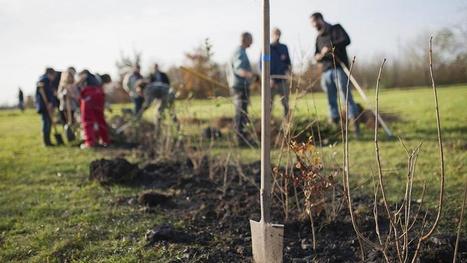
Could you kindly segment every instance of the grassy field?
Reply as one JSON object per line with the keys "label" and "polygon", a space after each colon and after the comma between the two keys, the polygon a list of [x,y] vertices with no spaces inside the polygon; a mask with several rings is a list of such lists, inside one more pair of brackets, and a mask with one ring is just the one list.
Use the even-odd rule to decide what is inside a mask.
{"label": "grassy field", "polygon": [[[45,148],[41,146],[39,117],[31,109],[23,113],[8,110],[0,113],[0,262],[26,261],[31,262],[60,262],[66,260],[80,262],[126,262],[147,261],[164,262],[169,258],[176,258],[182,252],[177,245],[170,245],[168,249],[158,249],[144,248],[144,232],[158,222],[172,221],[177,224],[184,224],[172,218],[167,218],[162,214],[148,214],[133,206],[117,206],[112,203],[119,196],[135,195],[142,189],[119,186],[105,188],[88,181],[88,164],[94,159],[107,156],[109,151],[92,151],[66,147]],[[420,186],[423,180],[428,183],[428,203],[433,206],[436,196],[439,171],[436,136],[436,126],[432,90],[425,88],[420,89],[383,91],[380,98],[382,111],[397,115],[399,120],[390,124],[395,134],[401,137],[410,148],[424,142],[417,167],[416,184]],[[467,85],[439,88],[441,120],[445,146],[446,168],[446,209],[444,213],[443,229],[448,230],[453,226],[457,215],[467,171]],[[351,182],[360,192],[371,191],[372,177],[376,171],[372,131],[366,129],[361,140],[352,140],[350,144],[351,160]],[[407,157],[403,148],[398,140],[382,140],[381,147],[383,164],[391,200],[399,201],[403,187]],[[181,118],[194,117],[204,119],[233,115],[233,107],[229,99],[217,99],[206,101],[191,101],[177,102],[177,110]],[[294,105],[296,116],[311,116],[315,113],[314,102],[319,116],[325,118],[327,110],[324,94],[315,94],[314,98],[310,95],[299,99]],[[343,148],[339,144],[321,149],[326,162],[340,163]],[[242,161],[259,160],[259,149],[244,149],[239,151]],[[253,97],[251,113],[254,117],[259,115],[259,97]],[[280,104],[276,102],[275,116],[280,116]],[[214,147],[216,153],[225,154],[225,149]],[[132,152],[126,152],[126,157],[132,160]]]}

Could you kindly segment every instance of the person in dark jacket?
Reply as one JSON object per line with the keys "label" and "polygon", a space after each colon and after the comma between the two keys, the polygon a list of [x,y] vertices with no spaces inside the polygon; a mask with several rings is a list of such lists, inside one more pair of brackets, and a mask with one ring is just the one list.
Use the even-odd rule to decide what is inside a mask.
{"label": "person in dark jacket", "polygon": [[[342,98],[342,104],[345,104],[346,99],[348,78],[340,64],[341,62],[348,67],[349,63],[346,48],[351,41],[348,35],[344,29],[340,24],[331,25],[325,21],[321,13],[315,13],[310,16],[311,24],[318,32],[316,40],[315,59],[320,63],[322,67],[321,86],[327,94],[330,114],[330,117],[333,123],[339,124],[340,118],[337,97],[337,92],[339,92]],[[348,111],[349,117],[353,119],[355,135],[358,137],[360,133],[357,118],[359,114],[358,108],[353,99],[351,90],[349,89],[348,103],[349,109]],[[333,55],[333,48],[334,50],[334,58]]]}
{"label": "person in dark jacket", "polygon": [[35,103],[37,112],[41,115],[42,124],[42,128],[43,142],[46,147],[54,145],[51,142],[50,137],[52,122],[52,118],[51,120],[53,110],[56,105],[56,101],[54,95],[54,90],[53,83],[58,75],[53,68],[47,68],[45,72],[39,79],[36,86]]}
{"label": "person in dark jacket", "polygon": [[24,111],[24,96],[23,92],[21,88],[19,88],[18,95],[18,107],[23,113]]}
{"label": "person in dark jacket", "polygon": [[[273,103],[275,95],[279,95],[283,106],[284,112],[284,116],[286,119],[289,114],[289,88],[287,79],[291,69],[291,60],[289,54],[288,47],[284,44],[280,42],[281,32],[277,27],[272,30],[272,42],[270,46],[271,61],[270,65],[271,83],[271,99]],[[260,67],[261,65],[261,58],[260,60]]]}
{"label": "person in dark jacket", "polygon": [[157,63],[154,66],[154,71],[148,77],[148,79],[149,83],[160,82],[162,83],[170,86],[170,79],[169,79],[167,74],[163,72],[160,71],[159,66]]}

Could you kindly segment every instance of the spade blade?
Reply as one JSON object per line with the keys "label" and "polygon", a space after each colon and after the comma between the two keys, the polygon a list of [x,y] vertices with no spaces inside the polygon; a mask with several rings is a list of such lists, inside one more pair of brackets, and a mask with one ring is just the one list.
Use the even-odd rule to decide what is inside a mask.
{"label": "spade blade", "polygon": [[283,263],[283,244],[284,226],[279,224],[274,224],[266,223],[263,221],[258,222],[250,220],[251,233],[252,237],[252,244],[254,263]]}

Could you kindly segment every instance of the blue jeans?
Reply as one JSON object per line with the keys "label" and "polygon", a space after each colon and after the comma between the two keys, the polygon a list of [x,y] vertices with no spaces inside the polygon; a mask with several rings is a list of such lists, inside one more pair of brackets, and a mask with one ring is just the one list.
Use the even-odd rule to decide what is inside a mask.
{"label": "blue jeans", "polygon": [[142,108],[144,102],[144,98],[142,96],[138,96],[133,98],[134,108],[134,113],[135,115],[139,113]]}
{"label": "blue jeans", "polygon": [[[345,108],[346,97],[346,93],[348,78],[344,71],[340,68],[326,70],[321,77],[321,87],[327,94],[330,116],[333,120],[335,119],[339,119],[339,109],[338,105],[337,90],[339,90],[340,95],[342,99],[341,102],[342,108],[346,109]],[[348,100],[349,106],[349,110],[348,114],[350,118],[357,118],[359,114],[358,108],[353,99],[351,90],[349,85],[349,95]]]}
{"label": "blue jeans", "polygon": [[52,123],[48,113],[46,112],[41,112],[42,130],[43,138],[43,142],[46,144],[50,144],[51,142],[50,138],[51,128]]}

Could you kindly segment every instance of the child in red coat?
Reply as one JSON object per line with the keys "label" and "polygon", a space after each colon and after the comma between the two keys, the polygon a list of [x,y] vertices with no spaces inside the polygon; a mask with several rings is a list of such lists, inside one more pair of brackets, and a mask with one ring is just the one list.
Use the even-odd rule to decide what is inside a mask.
{"label": "child in red coat", "polygon": [[111,81],[110,76],[104,75],[101,80],[87,70],[83,70],[79,75],[81,87],[80,96],[80,102],[81,118],[84,134],[84,141],[83,148],[91,148],[99,145],[106,146],[110,144],[110,141],[108,131],[108,127],[104,117],[105,103],[105,96],[103,86]]}

